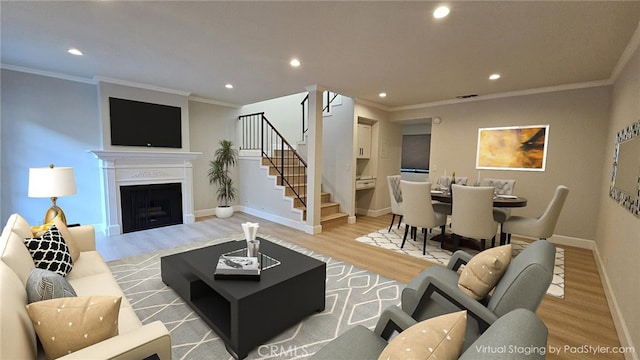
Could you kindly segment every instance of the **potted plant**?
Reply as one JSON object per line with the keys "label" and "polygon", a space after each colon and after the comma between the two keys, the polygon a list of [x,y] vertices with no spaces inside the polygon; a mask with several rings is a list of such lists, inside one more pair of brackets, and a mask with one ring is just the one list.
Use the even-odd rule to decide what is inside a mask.
{"label": "potted plant", "polygon": [[218,186],[217,193],[217,197],[219,204],[216,209],[216,216],[219,218],[227,218],[233,215],[233,209],[228,202],[235,200],[238,191],[234,188],[232,179],[229,173],[229,168],[236,165],[238,153],[233,147],[232,141],[222,139],[219,144],[220,148],[214,153],[214,159],[210,161],[210,167],[208,174],[210,184],[215,184]]}

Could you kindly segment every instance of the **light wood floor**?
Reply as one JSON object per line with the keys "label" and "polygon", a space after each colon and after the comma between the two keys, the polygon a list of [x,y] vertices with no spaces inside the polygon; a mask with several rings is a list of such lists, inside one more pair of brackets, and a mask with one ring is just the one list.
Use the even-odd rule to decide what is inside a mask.
{"label": "light wood floor", "polygon": [[[164,248],[170,248],[193,242],[235,235],[242,232],[240,224],[247,221],[260,223],[259,234],[266,234],[295,243],[317,252],[342,260],[400,282],[406,283],[426,267],[438,266],[423,260],[357,242],[355,238],[388,226],[391,216],[369,217],[358,217],[356,224],[339,226],[328,229],[315,236],[239,212],[228,219],[218,219],[214,217],[200,218],[194,224],[180,225],[110,237],[97,236],[98,249],[107,261]],[[545,296],[537,312],[549,330],[547,359],[624,359],[624,355],[618,353],[602,354],[584,354],[588,347],[603,347],[611,352],[619,347],[620,343],[616,332],[592,251],[562,245],[565,250],[565,299]],[[551,348],[560,350],[551,352]]]}

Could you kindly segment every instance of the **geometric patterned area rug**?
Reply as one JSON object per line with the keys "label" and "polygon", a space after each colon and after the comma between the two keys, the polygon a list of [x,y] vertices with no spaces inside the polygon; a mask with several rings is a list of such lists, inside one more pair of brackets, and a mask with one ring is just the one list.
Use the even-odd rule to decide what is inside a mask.
{"label": "geometric patterned area rug", "polygon": [[[382,310],[390,305],[398,305],[400,301],[400,294],[405,285],[330,257],[319,254],[305,248],[260,233],[259,236],[325,262],[327,279],[325,310],[307,317],[297,324],[250,352],[247,359],[303,359],[313,354],[325,344],[355,325],[360,324],[373,329]],[[113,274],[138,316],[144,324],[159,320],[163,322],[172,335],[172,359],[233,359],[226,350],[222,341],[200,317],[170,288],[162,282],[160,272],[160,260],[162,256],[228,241],[244,241],[244,235],[238,234],[237,236],[194,244],[147,254],[134,256],[108,263]]]}
{"label": "geometric patterned area rug", "polygon": [[[358,237],[356,241],[384,248],[393,251],[420,258],[443,266],[447,265],[450,258],[453,252],[440,248],[440,242],[430,240],[432,237],[440,234],[439,229],[432,229],[432,233],[428,235],[426,254],[423,256],[423,235],[419,233],[416,241],[410,240],[409,236],[403,248],[400,248],[404,234],[404,225],[398,229],[395,225],[390,232],[385,228],[369,234]],[[564,298],[564,249],[556,247],[556,254],[553,279],[546,294],[560,298]],[[514,257],[522,251],[529,243],[516,239],[512,239],[512,252]],[[472,254],[478,253],[477,250],[462,248],[461,249]]]}

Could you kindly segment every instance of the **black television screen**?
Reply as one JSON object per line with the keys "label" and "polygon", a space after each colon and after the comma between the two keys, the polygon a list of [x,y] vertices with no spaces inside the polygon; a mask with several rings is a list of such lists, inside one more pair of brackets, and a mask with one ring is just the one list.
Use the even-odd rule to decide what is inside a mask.
{"label": "black television screen", "polygon": [[182,148],[181,119],[181,108],[177,107],[109,97],[111,140],[111,145],[155,147]]}

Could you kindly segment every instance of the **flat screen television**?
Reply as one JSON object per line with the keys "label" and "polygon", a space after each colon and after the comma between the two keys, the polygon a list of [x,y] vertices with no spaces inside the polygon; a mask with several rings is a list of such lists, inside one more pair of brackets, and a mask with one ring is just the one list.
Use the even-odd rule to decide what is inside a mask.
{"label": "flat screen television", "polygon": [[175,148],[182,148],[181,122],[181,108],[178,107],[109,97],[111,141],[111,145]]}

